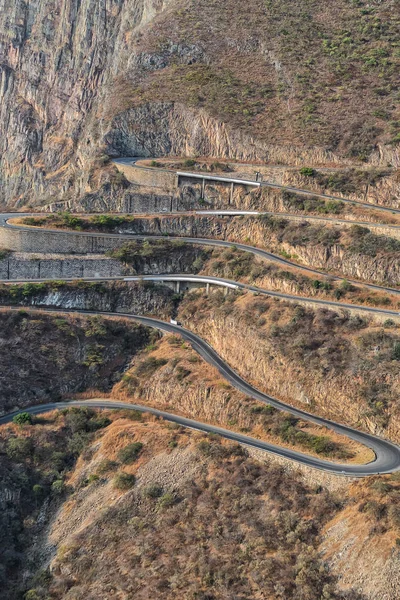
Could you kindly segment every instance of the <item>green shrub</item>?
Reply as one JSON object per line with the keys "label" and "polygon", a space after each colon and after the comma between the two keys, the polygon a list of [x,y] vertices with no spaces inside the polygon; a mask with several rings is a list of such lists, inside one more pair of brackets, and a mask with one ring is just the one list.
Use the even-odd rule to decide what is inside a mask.
{"label": "green shrub", "polygon": [[96,228],[104,230],[112,230],[124,223],[125,217],[116,216],[114,215],[108,215],[102,214],[104,215],[97,215],[93,217],[91,221],[95,226]]}
{"label": "green shrub", "polygon": [[33,450],[33,443],[30,438],[20,437],[15,437],[17,438],[12,438],[7,442],[6,449],[7,456],[11,459],[18,461],[25,459],[32,456]]}
{"label": "green shrub", "polygon": [[92,418],[88,423],[87,428],[88,426],[88,431],[96,431],[100,429],[104,428],[110,425],[112,421],[107,417],[105,416],[100,416],[97,418]]}
{"label": "green shrub", "polygon": [[164,509],[168,508],[174,505],[176,501],[176,497],[173,493],[169,492],[167,492],[162,495],[159,499],[157,504],[157,508],[161,510]]}
{"label": "green shrub", "polygon": [[350,230],[351,242],[348,248],[350,252],[362,254],[374,257],[381,253],[396,253],[400,251],[400,241],[396,239],[382,235],[378,235],[374,234],[367,228],[356,225],[353,225]]}
{"label": "green shrub", "polygon": [[269,416],[274,414],[278,411],[277,410],[276,408],[270,405],[267,405],[263,406],[255,406],[251,408],[251,412],[256,414],[260,414]]}
{"label": "green shrub", "polygon": [[103,459],[98,465],[96,471],[97,475],[103,475],[110,471],[114,469],[118,466],[118,463],[114,461],[107,459]]}
{"label": "green shrub", "polygon": [[105,346],[97,343],[87,346],[86,355],[86,359],[81,363],[85,366],[92,367],[104,364],[104,358],[103,354]]}
{"label": "green shrub", "polygon": [[52,483],[51,490],[52,494],[56,496],[60,496],[64,493],[66,488],[63,480],[59,479]]}
{"label": "green shrub", "polygon": [[24,595],[24,600],[42,600],[43,596],[41,595],[39,595],[38,591],[35,589],[29,589]]}
{"label": "green shrub", "polygon": [[400,360],[400,342],[396,342],[394,345],[393,352],[392,356],[394,360]]}
{"label": "green shrub", "polygon": [[22,295],[24,298],[31,297],[40,293],[46,290],[46,284],[44,283],[27,283],[22,285],[21,289],[22,291]]}
{"label": "green shrub", "polygon": [[76,457],[80,455],[89,442],[91,438],[89,434],[84,431],[81,431],[74,433],[68,442],[68,451]]}
{"label": "green shrub", "polygon": [[196,161],[192,159],[188,159],[184,161],[184,166],[187,167],[194,167],[196,163]]}
{"label": "green shrub", "polygon": [[85,484],[87,485],[91,485],[92,483],[96,483],[100,479],[98,475],[96,474],[90,474],[88,478],[86,479]]}
{"label": "green shrub", "polygon": [[134,486],[136,480],[135,475],[124,472],[120,472],[113,478],[113,487],[117,489],[122,491],[126,491],[130,489]]}
{"label": "green shrub", "polygon": [[21,426],[29,424],[29,425],[32,424],[32,415],[27,412],[23,412],[18,414],[13,417],[13,423],[14,423]]}
{"label": "green shrub", "polygon": [[147,486],[144,490],[144,495],[150,498],[160,498],[163,494],[163,487],[158,484],[154,484]]}
{"label": "green shrub", "polygon": [[124,410],[122,413],[123,418],[134,421],[142,421],[143,419],[144,413],[140,412],[139,410],[133,409],[127,409],[129,410]]}
{"label": "green shrub", "polygon": [[44,497],[45,493],[45,491],[42,485],[38,484],[35,484],[32,489],[32,491],[35,497],[39,500]]}
{"label": "green shrub", "polygon": [[389,493],[394,489],[392,485],[389,483],[385,481],[377,481],[373,483],[372,488],[380,494],[385,495]]}
{"label": "green shrub", "polygon": [[181,366],[178,366],[177,368],[177,372],[176,379],[179,381],[181,381],[187,377],[191,374],[191,371]]}
{"label": "green shrub", "polygon": [[94,418],[96,414],[94,410],[86,407],[71,407],[63,411],[65,418],[66,424],[70,429],[72,433],[83,432],[89,431],[89,425],[90,420]]}
{"label": "green shrub", "polygon": [[139,455],[144,445],[140,442],[135,442],[128,445],[121,449],[118,453],[118,457],[120,461],[124,464],[129,464],[135,461]]}
{"label": "green shrub", "polygon": [[395,327],[396,325],[393,319],[387,319],[383,324],[384,327],[389,328]]}
{"label": "green shrub", "polygon": [[145,375],[149,375],[156,371],[160,367],[168,363],[168,360],[164,359],[158,359],[153,356],[143,360],[137,367],[136,370],[136,374],[139,376]]}
{"label": "green shrub", "polygon": [[307,177],[314,177],[315,173],[315,171],[313,168],[309,167],[304,167],[300,169],[300,174]]}

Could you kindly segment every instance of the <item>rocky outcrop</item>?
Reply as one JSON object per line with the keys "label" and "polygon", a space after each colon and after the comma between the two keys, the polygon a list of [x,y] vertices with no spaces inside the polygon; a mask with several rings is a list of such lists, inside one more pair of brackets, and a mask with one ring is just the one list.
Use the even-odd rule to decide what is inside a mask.
{"label": "rocky outcrop", "polygon": [[314,163],[339,160],[331,153],[319,148],[312,148],[285,146],[263,142],[239,130],[232,129],[224,123],[212,118],[203,111],[195,110],[179,103],[166,102],[157,102],[136,107],[125,111],[116,117],[109,132],[105,136],[107,152],[112,156],[161,156],[165,155],[180,156],[211,156],[249,161],[269,161],[278,163],[299,165],[308,160]]}
{"label": "rocky outcrop", "polygon": [[76,309],[111,312],[154,315],[168,320],[175,308],[174,293],[169,287],[155,285],[149,282],[141,283],[132,282],[128,284],[115,282],[89,283],[82,282],[77,285],[60,284],[44,286],[44,289],[34,288],[25,294],[21,288],[21,295],[17,292],[9,295],[8,288],[3,288],[0,293],[1,303],[6,304],[15,304],[23,306],[52,307],[63,309]]}

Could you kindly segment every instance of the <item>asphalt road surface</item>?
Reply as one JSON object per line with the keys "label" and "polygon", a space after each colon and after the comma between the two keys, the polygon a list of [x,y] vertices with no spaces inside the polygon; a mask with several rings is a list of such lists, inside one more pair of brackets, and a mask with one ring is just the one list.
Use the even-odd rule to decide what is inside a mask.
{"label": "asphalt road surface", "polygon": [[[228,365],[207,342],[194,333],[179,326],[148,317],[123,313],[109,313],[98,311],[39,309],[34,309],[35,312],[54,312],[64,314],[100,315],[105,317],[124,318],[136,321],[144,325],[165,332],[181,335],[203,359],[213,366],[217,368],[221,375],[234,387],[245,394],[261,402],[290,413],[295,416],[300,418],[328,428],[368,447],[375,453],[375,460],[367,464],[362,465],[354,464],[339,464],[271,444],[237,433],[217,427],[167,413],[163,413],[147,407],[110,401],[96,400],[89,402],[76,402],[81,405],[90,405],[100,408],[133,408],[147,412],[151,412],[185,426],[204,431],[217,433],[229,439],[296,461],[305,465],[326,471],[334,474],[355,477],[363,477],[376,474],[390,473],[400,469],[400,448],[387,440],[354,429],[311,414],[286,404],[262,392],[247,382]],[[0,417],[0,424],[8,422],[19,412],[30,412],[34,414],[44,413],[50,410],[72,405],[68,403],[53,403],[28,408]]]}

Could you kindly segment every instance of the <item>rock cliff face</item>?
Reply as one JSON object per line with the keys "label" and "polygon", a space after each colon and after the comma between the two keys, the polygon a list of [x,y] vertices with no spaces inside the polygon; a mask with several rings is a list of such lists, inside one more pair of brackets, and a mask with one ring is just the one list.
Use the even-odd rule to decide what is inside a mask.
{"label": "rock cliff face", "polygon": [[[396,72],[395,34],[391,1],[385,0],[372,10],[372,16],[359,15],[359,9],[337,0],[325,10],[333,12],[326,18],[316,5],[304,23],[305,11],[296,9],[288,23],[285,3],[251,1],[249,7],[239,9],[229,1],[218,6],[210,0],[45,0],[17,1],[0,0],[0,204],[9,206],[42,205],[52,202],[70,202],[99,191],[97,203],[118,196],[118,175],[107,162],[107,155],[136,154],[147,156],[171,154],[197,154],[291,164],[349,164],[362,158],[376,164],[399,166],[400,160],[395,142],[397,131],[391,131],[392,81]],[[371,55],[370,72],[365,76],[364,58],[351,49],[356,64],[346,66],[356,74],[347,88],[351,100],[377,88],[372,100],[360,118],[358,105],[339,95],[328,99],[316,89],[308,99],[309,81],[335,89],[338,68],[318,40],[325,39],[329,49],[344,24],[336,21],[338,14],[350,29],[364,19],[366,27],[382,19],[387,29],[374,33],[383,49],[386,65],[380,65],[380,56]],[[300,59],[294,62],[289,47],[282,45],[282,36],[275,23],[283,19],[288,43],[294,30]],[[331,120],[331,102],[335,102],[334,124]],[[315,59],[321,67],[316,77]],[[375,48],[363,47],[367,55]],[[297,77],[298,69],[308,71]],[[372,116],[372,108],[382,116]]]}
{"label": "rock cliff face", "polygon": [[24,306],[49,306],[67,310],[72,309],[101,311],[121,313],[126,312],[134,314],[145,314],[154,315],[162,319],[168,320],[174,309],[175,305],[173,298],[174,292],[165,286],[160,286],[149,284],[132,283],[128,286],[117,282],[105,282],[101,283],[86,283],[75,286],[66,284],[54,285],[49,284],[42,289],[33,288],[31,294],[15,294],[8,297],[8,288],[1,289],[1,297],[6,304],[18,304]]}
{"label": "rock cliff face", "polygon": [[132,0],[128,2],[99,0],[34,0],[28,4],[22,0],[11,3],[1,0],[0,7],[2,16],[0,24],[0,86],[1,156],[0,179],[2,202],[20,205],[44,197],[57,197],[90,191],[92,183],[100,185],[101,181],[91,182],[93,160],[101,145],[102,133],[98,126],[96,113],[102,102],[104,88],[119,70],[126,67],[128,46],[127,40],[134,30],[146,23],[166,3],[161,0]]}

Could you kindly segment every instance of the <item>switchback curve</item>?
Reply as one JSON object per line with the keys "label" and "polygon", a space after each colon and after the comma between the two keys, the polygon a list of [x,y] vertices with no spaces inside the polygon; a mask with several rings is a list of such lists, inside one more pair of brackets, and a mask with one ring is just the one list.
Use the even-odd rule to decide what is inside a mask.
{"label": "switchback curve", "polygon": [[[347,281],[352,284],[362,286],[375,291],[400,295],[400,289],[398,289],[346,278],[338,276],[296,263],[263,249],[256,247],[236,242],[215,239],[166,235],[105,233],[97,232],[72,231],[56,229],[18,225],[9,223],[9,219],[23,217],[29,215],[24,213],[4,213],[0,215],[0,227],[6,227],[24,231],[33,231],[44,232],[63,235],[77,235],[92,238],[114,238],[123,239],[127,241],[157,239],[161,240],[180,241],[196,245],[212,246],[230,248],[234,247],[238,249],[286,267],[296,268],[316,276],[329,279],[333,281]],[[174,213],[170,216],[179,216],[179,214]],[[224,214],[220,212],[217,214]]]}
{"label": "switchback curve", "polygon": [[[314,468],[320,469],[333,474],[354,477],[362,477],[379,474],[391,473],[400,469],[400,448],[387,440],[311,414],[286,404],[262,392],[247,382],[228,365],[206,341],[196,334],[179,326],[148,317],[123,313],[111,313],[99,311],[39,309],[32,309],[36,312],[49,312],[64,314],[98,315],[105,317],[124,318],[136,321],[144,325],[164,332],[178,334],[182,336],[203,359],[216,368],[225,379],[238,390],[259,401],[290,413],[297,417],[328,428],[370,448],[375,454],[375,460],[367,464],[357,465],[334,463],[298,452],[290,449],[284,448],[220,428],[166,413],[160,416],[168,415],[169,420],[173,420],[186,426],[220,434],[224,437],[249,445]],[[57,408],[62,408],[63,404],[54,403],[30,408],[28,411],[44,412]],[[111,404],[96,400],[97,406],[101,408],[116,408]],[[0,418],[0,424],[11,420],[16,413],[12,413]],[[135,405],[138,410],[155,413],[147,407]],[[133,406],[122,403],[115,403],[117,408]]]}

